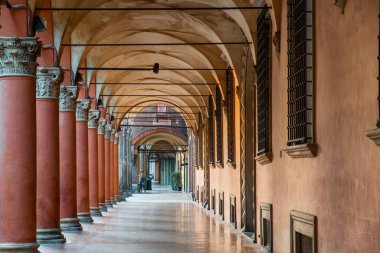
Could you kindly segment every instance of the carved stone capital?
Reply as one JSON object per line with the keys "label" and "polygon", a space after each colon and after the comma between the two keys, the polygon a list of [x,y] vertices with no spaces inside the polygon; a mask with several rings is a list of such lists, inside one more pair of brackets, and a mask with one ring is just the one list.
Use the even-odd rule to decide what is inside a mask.
{"label": "carved stone capital", "polygon": [[119,135],[120,134],[116,132],[114,136],[114,144],[118,144]]}
{"label": "carved stone capital", "polygon": [[86,99],[78,99],[76,103],[76,121],[88,121],[88,116],[90,105],[90,100]]}
{"label": "carved stone capital", "polygon": [[105,137],[106,139],[110,139],[111,136],[112,126],[111,124],[107,124],[105,128]]}
{"label": "carved stone capital", "polygon": [[100,135],[104,135],[105,133],[105,129],[106,123],[107,123],[105,118],[100,118],[98,122],[98,134]]}
{"label": "carved stone capital", "polygon": [[98,125],[99,115],[100,117],[100,111],[98,110],[90,110],[88,116],[88,128],[92,128],[97,129]]}
{"label": "carved stone capital", "polygon": [[110,141],[113,142],[114,142],[115,139],[116,129],[113,128],[111,131]]}
{"label": "carved stone capital", "polygon": [[63,72],[63,70],[59,67],[45,68],[47,67],[38,67],[37,69],[36,92],[36,98],[51,99],[58,99],[60,94],[60,85],[62,82],[64,77]]}
{"label": "carved stone capital", "polygon": [[41,48],[42,43],[35,38],[31,37],[0,37],[0,77],[5,76],[28,76],[35,77],[36,75],[37,62],[36,61],[37,57],[40,56]]}
{"label": "carved stone capital", "polygon": [[75,111],[76,109],[76,102],[78,90],[77,86],[62,86],[60,87],[59,104],[59,110],[62,111]]}

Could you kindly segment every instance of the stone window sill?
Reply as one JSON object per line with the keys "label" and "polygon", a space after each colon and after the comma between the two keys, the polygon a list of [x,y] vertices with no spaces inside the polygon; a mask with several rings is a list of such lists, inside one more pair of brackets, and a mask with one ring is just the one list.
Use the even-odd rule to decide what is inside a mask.
{"label": "stone window sill", "polygon": [[266,153],[256,156],[255,159],[259,164],[263,165],[271,163],[273,158],[273,153],[269,152],[266,152]]}
{"label": "stone window sill", "polygon": [[366,132],[366,136],[373,141],[376,145],[380,146],[380,128],[377,128],[369,130]]}
{"label": "stone window sill", "polygon": [[291,158],[311,158],[316,156],[318,151],[318,145],[315,143],[311,143],[313,144],[303,144],[299,145],[291,146],[286,147],[284,150]]}

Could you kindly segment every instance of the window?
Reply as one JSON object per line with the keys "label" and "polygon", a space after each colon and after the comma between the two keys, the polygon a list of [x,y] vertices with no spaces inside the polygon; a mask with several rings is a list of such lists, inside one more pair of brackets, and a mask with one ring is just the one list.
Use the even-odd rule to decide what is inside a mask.
{"label": "window", "polygon": [[258,144],[257,159],[262,165],[271,162],[272,158],[271,149],[270,130],[270,57],[270,35],[271,23],[268,10],[263,8],[257,20],[257,29],[258,33],[257,44],[257,111],[258,115],[257,124],[257,136]]}
{"label": "window", "polygon": [[273,244],[272,235],[273,227],[272,222],[273,218],[272,209],[272,205],[270,204],[265,203],[261,203],[260,208],[260,217],[261,237],[261,245],[268,249],[268,253],[271,253],[273,248]]}
{"label": "window", "polygon": [[198,151],[198,166],[202,168],[203,168],[203,140],[204,142],[203,133],[203,126],[202,115],[199,111],[198,116]]}
{"label": "window", "polygon": [[211,193],[211,201],[212,209],[214,210],[214,214],[216,214],[216,189],[214,189]]}
{"label": "window", "polygon": [[236,197],[234,195],[230,195],[230,222],[235,229],[237,229],[236,216]]}
{"label": "window", "polygon": [[227,140],[228,156],[228,160],[226,160],[230,163],[234,163],[234,110],[234,81],[233,72],[231,68],[227,68],[229,69],[226,72],[226,80],[227,102]]}
{"label": "window", "polygon": [[[288,139],[287,146],[292,146],[313,144],[314,141],[313,136],[313,35],[312,0],[288,0],[287,4],[288,6]],[[315,155],[315,150],[312,151],[310,156]]]}
{"label": "window", "polygon": [[219,214],[221,217],[223,221],[224,219],[224,192],[219,192]]}
{"label": "window", "polygon": [[209,163],[214,165],[215,161],[214,152],[214,115],[213,102],[212,96],[209,96],[208,107],[208,113],[209,117],[208,122],[208,131],[209,149]]}
{"label": "window", "polygon": [[317,235],[316,237],[317,226],[316,221],[317,221],[315,216],[300,212],[296,211],[291,211],[291,253],[316,253],[316,241]]}
{"label": "window", "polygon": [[220,89],[221,88],[217,87],[216,92],[216,140],[217,144],[216,148],[217,154],[216,160],[217,158],[217,163],[222,164],[223,164],[222,146],[222,98],[221,94]]}

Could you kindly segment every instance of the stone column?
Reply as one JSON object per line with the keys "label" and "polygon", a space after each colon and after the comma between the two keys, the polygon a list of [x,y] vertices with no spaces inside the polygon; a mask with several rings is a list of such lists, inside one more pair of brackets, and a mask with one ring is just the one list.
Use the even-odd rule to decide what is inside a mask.
{"label": "stone column", "polygon": [[110,143],[110,192],[111,202],[113,205],[117,204],[115,197],[114,190],[114,143],[116,130],[114,129],[113,128],[111,132]]}
{"label": "stone column", "polygon": [[105,175],[105,201],[106,207],[113,207],[111,199],[110,186],[110,140],[112,128],[111,124],[107,124],[105,128]]}
{"label": "stone column", "polygon": [[36,60],[40,53],[41,44],[36,38],[22,37],[0,37],[0,122],[0,138],[1,142],[0,157],[0,252],[8,251],[15,252],[38,252],[39,246],[36,242],[36,139],[36,66]]}
{"label": "stone column", "polygon": [[39,67],[37,71],[36,103],[37,135],[37,241],[42,244],[45,243],[65,243],[65,239],[61,232],[60,225],[60,202],[59,175],[60,171],[59,164],[59,101],[60,85],[63,80],[63,72],[61,68],[55,67],[49,68]]}
{"label": "stone column", "polygon": [[101,113],[97,110],[90,110],[88,118],[88,148],[89,154],[88,152],[89,166],[89,192],[90,210],[91,216],[102,216],[99,206],[99,193],[98,186],[99,188],[98,173],[98,134],[97,136],[98,120]]}
{"label": "stone column", "polygon": [[106,119],[105,118],[101,118],[98,122],[98,168],[99,198],[99,205],[100,211],[105,212],[107,212],[107,208],[105,204],[105,140],[104,136],[105,132]]}
{"label": "stone column", "polygon": [[89,173],[88,140],[88,128],[87,124],[88,120],[88,114],[90,105],[90,101],[87,99],[78,99],[76,106],[76,149],[77,155],[76,159],[77,171],[77,214],[80,222],[87,223],[92,223],[93,220],[90,214],[89,195]]}
{"label": "stone column", "polygon": [[61,228],[64,231],[81,231],[82,227],[77,216],[77,199],[76,176],[76,128],[75,119],[76,101],[78,90],[76,86],[61,86],[59,102],[59,146],[60,168],[60,206]]}
{"label": "stone column", "polygon": [[119,133],[115,133],[114,142],[114,183],[113,188],[115,199],[115,201],[120,202],[119,187]]}

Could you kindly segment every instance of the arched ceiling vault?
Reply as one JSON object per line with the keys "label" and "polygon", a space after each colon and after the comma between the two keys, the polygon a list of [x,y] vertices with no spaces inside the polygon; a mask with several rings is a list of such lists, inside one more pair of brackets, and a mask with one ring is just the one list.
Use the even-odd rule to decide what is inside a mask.
{"label": "arched ceiling vault", "polygon": [[[63,51],[63,44],[89,43],[93,44],[148,43],[159,43],[236,42],[256,42],[256,21],[259,11],[251,10],[222,10],[188,11],[63,11],[53,12],[54,24],[54,42],[60,56]],[[93,79],[98,83],[139,83],[139,85],[98,85],[96,89],[97,97],[102,98],[105,106],[126,105],[130,106],[143,105],[171,104],[180,107],[189,105],[198,107],[180,109],[184,119],[188,119],[188,113],[200,112],[207,117],[207,111],[200,108],[208,105],[208,95],[215,97],[215,85],[207,84],[218,84],[222,92],[222,97],[225,97],[225,70],[194,70],[190,71],[178,70],[161,70],[157,75],[149,71],[116,71],[88,70],[86,74],[88,87]],[[122,46],[102,47],[84,46],[71,48],[72,68],[75,74],[79,66],[95,67],[128,68],[151,68],[154,63],[159,63],[161,68],[200,69],[224,69],[230,66],[236,70],[245,69],[244,64],[245,53],[249,51],[255,63],[256,57],[254,43],[248,49],[246,45],[197,45],[175,46]],[[154,7],[185,7],[258,6],[265,5],[265,0],[187,0],[183,1],[175,0],[98,0],[86,1],[74,0],[68,1],[52,0],[52,7],[59,8],[71,7],[86,8],[116,8],[139,7],[145,8]],[[139,111],[139,108],[110,107],[109,111],[123,115],[132,114]],[[205,85],[168,85],[168,83],[201,83]],[[165,83],[165,85],[149,86],[143,83]],[[192,127],[196,127],[196,123],[188,120],[185,123]],[[236,85],[239,85],[239,73],[235,73]],[[183,96],[174,97],[179,94]]]}

